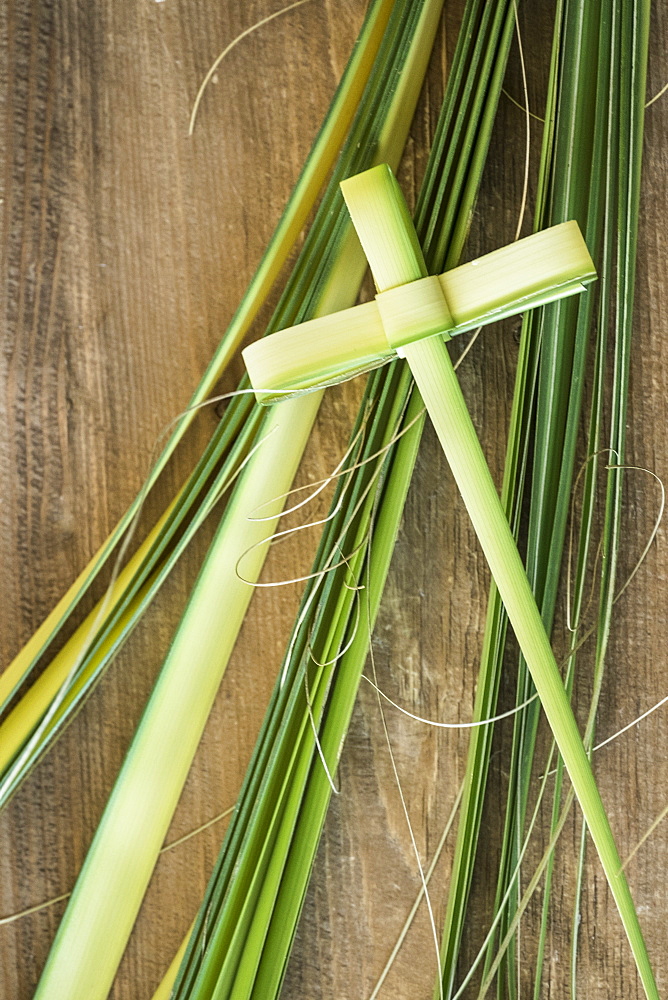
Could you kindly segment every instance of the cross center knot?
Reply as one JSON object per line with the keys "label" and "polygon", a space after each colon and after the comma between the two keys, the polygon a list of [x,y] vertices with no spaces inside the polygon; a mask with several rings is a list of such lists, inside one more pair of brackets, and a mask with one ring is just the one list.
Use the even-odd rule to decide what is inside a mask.
{"label": "cross center knot", "polygon": [[389,347],[400,353],[402,347],[427,337],[442,335],[445,339],[449,339],[448,331],[454,328],[455,324],[438,276],[428,276],[379,292],[376,296],[376,301]]}

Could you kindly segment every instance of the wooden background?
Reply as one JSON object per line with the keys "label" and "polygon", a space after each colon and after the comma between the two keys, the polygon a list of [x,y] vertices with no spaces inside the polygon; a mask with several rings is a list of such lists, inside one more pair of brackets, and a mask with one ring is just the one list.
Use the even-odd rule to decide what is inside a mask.
{"label": "wooden background", "polygon": [[[280,5],[273,0],[98,0],[8,0],[0,6],[3,185],[2,353],[0,658],[5,663],[17,652],[120,517],[142,482],[156,435],[186,403],[263,251],[344,66],[365,9],[365,0],[314,0],[267,25],[236,47],[205,97],[194,138],[187,138],[188,116],[198,83],[218,52],[239,32]],[[283,994],[292,1000],[367,997],[420,885],[390,768],[374,694],[363,684],[341,765],[342,794],[331,809]],[[213,524],[197,540],[79,717],[0,818],[0,916],[9,914],[71,888],[212,532]],[[470,717],[488,584],[487,572],[432,434],[426,432],[374,640],[381,683],[388,693],[421,715],[459,721]],[[233,804],[300,596],[297,587],[262,591],[253,603],[170,831],[170,841]],[[668,94],[648,110],[628,459],[668,479],[668,241]],[[606,737],[667,694],[668,558],[665,529],[616,613],[597,732]],[[161,858],[113,989],[114,1000],[149,998],[195,912],[224,833],[221,823]],[[624,856],[668,801],[667,709],[663,709],[598,755],[595,767]],[[390,711],[388,721],[420,850],[431,858],[463,774],[467,735],[435,731]],[[599,866],[590,851],[583,902],[580,982],[587,1000],[640,996],[628,949]],[[523,168],[524,116],[504,97],[469,246],[470,256],[511,240],[518,212]],[[461,379],[497,479],[501,469],[515,361],[518,323],[487,331],[462,366]],[[629,873],[662,991],[668,991],[668,820],[637,854]],[[0,928],[0,997],[12,1000],[31,998],[64,904]],[[574,851],[580,824],[574,812],[560,845],[544,997],[565,996]],[[402,177],[409,192],[422,171],[442,92],[445,49],[451,52],[462,3],[448,3],[432,71],[410,136]],[[347,386],[328,393],[301,474],[301,481],[319,477],[335,465],[353,417],[358,388]],[[422,910],[381,996],[430,998],[436,963],[427,920]],[[655,518],[659,492],[649,475],[627,476],[621,575],[633,566]],[[484,933],[493,887],[501,813],[492,798],[485,821],[484,859],[474,889],[475,921],[464,950],[471,958]],[[531,100],[538,109],[545,86],[551,3],[531,3],[523,13]],[[216,414],[206,410],[168,471],[156,506],[175,489],[213,428]],[[668,80],[668,19],[664,3],[654,4],[649,94]],[[272,554],[265,575],[272,580],[306,570],[312,550],[305,544]],[[492,781],[502,783],[512,723],[499,725]],[[432,884],[440,923],[450,858],[447,848]],[[537,904],[523,925],[526,974],[530,972]],[[517,49],[512,53],[506,87],[521,96]],[[539,126],[535,122],[530,202],[533,197]],[[242,369],[236,360],[222,384],[231,388]],[[589,687],[585,674],[578,690],[583,715]],[[565,642],[562,614],[554,642]],[[510,672],[503,701],[512,696]]]}

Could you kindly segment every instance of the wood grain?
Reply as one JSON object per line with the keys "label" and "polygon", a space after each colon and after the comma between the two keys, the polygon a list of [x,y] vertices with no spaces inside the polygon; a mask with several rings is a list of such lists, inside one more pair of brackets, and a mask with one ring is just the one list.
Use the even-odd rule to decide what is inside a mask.
{"label": "wood grain", "polygon": [[[364,13],[365,0],[313,0],[252,34],[232,52],[204,99],[194,137],[186,136],[189,112],[199,81],[219,51],[240,31],[280,6],[271,0],[164,1],[8,0],[0,8],[3,191],[0,555],[3,571],[0,652],[3,664],[17,652],[122,514],[143,480],[156,435],[185,404],[262,253],[339,78]],[[420,887],[372,689],[363,684],[341,765],[342,795],[332,803],[284,991],[286,999],[367,997]],[[0,917],[71,888],[214,527],[210,524],[188,553],[84,710],[0,818]],[[426,432],[374,640],[377,670],[387,694],[422,716],[458,721],[470,718],[489,577],[431,431]],[[170,831],[170,841],[234,802],[300,597],[297,588],[264,589],[254,600]],[[668,95],[648,109],[628,461],[668,479],[668,211]],[[668,558],[663,527],[642,569],[616,610],[598,731],[603,739],[668,693]],[[112,992],[114,1000],[150,997],[196,909],[224,833],[222,823],[161,858]],[[595,768],[624,855],[668,802],[667,716],[665,708],[600,753]],[[431,858],[465,768],[466,736],[431,729],[390,711],[387,720],[420,852]],[[580,981],[587,1000],[640,996],[629,953],[600,868],[589,852],[582,916]],[[517,322],[486,332],[461,368],[462,382],[497,480],[501,470],[516,356]],[[504,98],[471,236],[471,255],[507,242],[514,233],[522,183],[525,117]],[[628,870],[662,991],[668,991],[668,820],[639,852]],[[31,998],[64,906],[60,904],[0,929],[0,996],[15,1000]],[[560,844],[544,997],[566,994],[571,898],[579,821],[574,811]],[[451,2],[402,168],[403,187],[415,193],[442,95],[446,49],[451,52],[462,4]],[[358,389],[350,384],[328,394],[300,474],[304,482],[333,468],[353,418]],[[430,998],[436,963],[427,915],[422,909],[381,995]],[[650,531],[659,500],[655,482],[645,473],[627,475],[621,574],[630,571]],[[499,792],[492,792],[485,819],[485,839],[465,953],[471,959],[483,936],[490,907],[500,829]],[[531,104],[539,109],[545,88],[551,5],[547,0],[524,11]],[[165,476],[155,511],[182,479],[216,422],[205,410]],[[659,2],[653,11],[650,94],[668,79],[668,16]],[[271,554],[265,578],[281,578],[308,567],[312,541]],[[501,788],[512,723],[499,726],[492,781]],[[450,861],[447,847],[433,881],[433,903],[440,923]],[[528,985],[539,897],[522,927]],[[511,57],[506,87],[519,97],[521,79],[516,50]],[[584,716],[590,684],[585,668],[577,695]],[[242,369],[236,360],[222,382],[230,388]],[[562,610],[554,641],[563,646],[566,634]],[[535,128],[531,190],[533,196],[539,135]]]}

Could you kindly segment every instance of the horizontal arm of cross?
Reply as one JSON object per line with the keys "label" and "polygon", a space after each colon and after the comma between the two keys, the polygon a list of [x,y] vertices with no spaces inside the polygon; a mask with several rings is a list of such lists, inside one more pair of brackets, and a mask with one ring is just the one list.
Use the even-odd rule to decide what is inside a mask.
{"label": "horizontal arm of cross", "polygon": [[379,293],[375,300],[276,332],[253,343],[242,352],[257,399],[265,403],[339,382],[379,366],[401,353],[404,345],[438,334],[446,339],[469,330],[578,292],[597,275],[577,223],[571,221],[546,229],[437,276],[419,279]]}

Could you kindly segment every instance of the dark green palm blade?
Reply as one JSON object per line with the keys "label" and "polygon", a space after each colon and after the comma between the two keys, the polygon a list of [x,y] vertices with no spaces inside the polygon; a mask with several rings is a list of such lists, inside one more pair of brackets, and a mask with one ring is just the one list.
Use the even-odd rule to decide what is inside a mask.
{"label": "dark green palm blade", "polygon": [[[508,5],[502,4],[497,12],[494,24],[494,31],[487,50],[475,94],[473,122],[477,122],[477,127],[469,126],[463,138],[462,154],[456,162],[454,177],[454,187],[461,190],[459,201],[448,198],[435,255],[443,259],[445,268],[454,267],[460,260],[468,234],[478,189],[478,178],[490,139],[504,77],[506,64],[515,25],[515,9],[512,3]],[[457,233],[457,239],[445,239],[448,232]]]}
{"label": "dark green palm blade", "polygon": [[[526,568],[539,602],[547,629],[551,628],[556,587],[560,571],[568,509],[588,339],[590,303],[581,302],[571,309],[546,307],[541,320],[541,353],[536,410],[536,424]],[[591,239],[597,235],[587,228],[589,178],[592,167],[597,65],[598,39],[598,4],[569,3],[564,6],[564,26],[558,29],[562,40],[562,58],[555,140],[550,163],[550,203],[546,218],[551,222],[576,216]],[[519,713],[515,719],[511,771],[497,900],[503,899],[511,873],[515,871],[522,835],[540,707],[536,701]],[[535,691],[525,666],[521,661],[518,682],[517,704],[525,703]],[[514,993],[513,955],[510,951],[503,969],[511,997]],[[516,890],[511,891],[507,911],[511,914],[517,901]],[[597,262],[598,248],[595,241],[589,248]]]}
{"label": "dark green palm blade", "polygon": [[[633,310],[636,272],[636,257],[641,178],[650,12],[649,0],[635,0],[621,6],[620,92],[617,161],[618,176],[615,237],[616,286],[614,290],[614,340],[611,415],[609,443],[610,465],[624,466],[626,438]],[[602,543],[603,551],[592,706],[585,730],[585,742],[590,748],[593,744],[596,710],[601,690],[616,587],[616,575],[621,525],[623,468],[609,468],[607,475],[606,504]],[[586,845],[586,828],[583,823],[575,899],[575,914],[579,913]],[[577,949],[577,921],[574,919],[572,947],[572,990],[575,997]]]}
{"label": "dark green palm blade", "polygon": [[[610,161],[615,145],[618,116],[611,25],[607,10],[601,13],[599,46],[599,80],[596,93],[610,95],[609,100],[598,103],[587,231],[588,245],[598,247],[599,268],[598,309],[594,376],[588,438],[588,462],[584,477],[582,510],[577,551],[573,600],[573,620],[579,622],[584,596],[585,579],[592,540],[592,523],[594,514],[600,433],[604,402],[604,377],[611,279],[611,260],[613,248],[613,229],[611,225],[610,202],[611,184],[604,181],[610,174]],[[535,1000],[540,996],[545,946],[549,914],[554,858],[552,853],[546,868],[534,990]],[[556,770],[551,823],[551,833],[555,830],[559,820],[564,773],[563,762],[559,757]],[[578,631],[576,625],[567,669],[566,684],[570,696],[573,684]],[[565,534],[566,515],[564,509],[568,507],[571,479],[564,485],[562,472],[560,487],[561,504],[558,513],[563,522],[561,530]],[[583,310],[579,317],[576,338],[576,357],[579,343],[587,343],[583,328],[592,323],[591,310]],[[545,602],[555,604],[556,574],[547,581]],[[574,452],[577,431],[572,427],[566,435],[566,446]],[[575,458],[573,453],[564,464],[572,470]],[[569,413],[569,423],[579,416],[579,404],[576,413]],[[560,530],[555,526],[553,537]],[[576,388],[582,392],[581,384]]]}
{"label": "dark green palm blade", "polygon": [[[478,840],[493,736],[493,725],[472,728],[470,735],[462,800],[448,896],[441,957],[444,994],[449,997],[454,987]],[[532,417],[540,338],[540,309],[525,315],[523,320],[501,495],[513,532],[517,537]],[[493,581],[490,590],[482,652],[473,713],[473,722],[492,717],[496,713],[507,624],[505,611]],[[542,228],[546,223],[550,179],[549,166],[553,151],[561,49],[560,45],[563,3],[559,2],[556,11],[538,184],[535,230]]]}
{"label": "dark green palm blade", "polygon": [[[549,452],[554,458],[551,472],[545,458],[535,477],[531,510],[538,509],[529,542],[538,589],[542,586],[542,610],[546,624],[551,625],[554,613],[569,509],[589,337],[591,327],[593,298],[589,297],[579,308],[575,322],[569,379],[560,390],[565,399],[561,424],[552,419],[552,434],[558,435]],[[508,868],[515,869],[517,845],[521,843],[540,706],[532,705],[517,718],[515,729],[515,752],[513,774],[517,776],[511,789],[516,796],[507,813]],[[591,150],[591,182],[589,186],[586,229],[588,245],[597,262],[600,278],[598,292],[601,301],[605,301],[606,267],[606,249],[602,242],[603,197],[606,186],[602,179],[608,141],[607,124],[610,119],[605,101],[598,101],[593,129],[594,144]],[[597,79],[593,94],[610,93],[610,41],[603,27],[594,50],[598,52]],[[571,26],[570,51],[588,51],[587,44],[591,45],[592,25],[586,23],[580,10],[571,9],[567,14],[566,29],[569,13],[575,23]],[[539,989],[542,950],[546,926],[552,868],[551,861],[547,869],[536,972],[535,988]],[[533,687],[525,671],[521,667],[518,697],[519,704],[531,695]],[[543,414],[554,405],[552,397],[553,384],[547,372],[546,381],[550,382]],[[508,920],[517,904],[517,893],[513,889],[508,906]],[[568,114],[578,115],[577,102],[565,101]],[[561,172],[557,164],[553,189],[559,194]],[[557,813],[561,784],[559,778],[555,785],[555,809]],[[546,450],[547,431],[536,445],[537,452],[542,447]],[[551,496],[550,503],[540,506],[540,495]],[[568,79],[571,75],[565,58],[564,72]],[[557,487],[551,481],[555,470],[558,474]],[[580,85],[588,89],[592,85],[583,79]],[[567,29],[564,38],[567,52],[569,35]],[[568,360],[560,359],[558,366],[568,365]],[[573,680],[568,676],[569,690]],[[605,21],[604,13],[598,15]]]}
{"label": "dark green palm blade", "polygon": [[[493,68],[500,65],[505,69],[505,61],[498,54],[507,51],[514,24],[514,12],[511,4],[503,2],[486,4],[472,50],[467,52],[468,34],[464,36],[460,60],[466,67],[470,62],[471,74],[467,73],[465,85],[457,101],[457,110],[451,129],[443,130],[442,137],[444,160],[434,192],[428,191],[425,200],[431,215],[431,223],[425,237],[423,249],[425,253],[443,261],[445,266],[453,268],[459,260],[467,226],[456,250],[452,250],[449,237],[457,227],[457,219],[466,190],[466,178],[473,176],[473,191],[478,190],[475,182],[476,170],[471,173],[471,158],[479,138],[477,131],[487,123],[491,125],[497,108],[501,83],[494,87]],[[480,148],[487,149],[488,137],[483,136],[480,140]]]}
{"label": "dark green palm blade", "polygon": [[[571,385],[580,386],[584,370],[575,371],[573,365],[579,313],[588,314],[591,304],[576,302],[571,309],[546,306],[541,320],[541,349],[536,407],[536,419],[527,556],[527,569],[547,626],[551,629],[554,607],[545,603],[546,581],[550,572],[558,578],[563,547],[564,520],[560,538],[554,541],[555,558],[550,562],[549,554],[557,505],[563,510],[564,500],[559,495],[559,479],[562,468],[567,428],[576,432],[579,398],[571,395]],[[564,64],[561,76],[559,108],[553,153],[551,203],[546,222],[552,223],[575,217],[585,232],[587,227],[587,194],[591,169],[597,75],[596,59],[579,57],[581,52],[598,51],[597,3],[566,3],[566,20],[563,35],[563,52],[572,56]],[[532,705],[523,717],[531,720],[526,729],[529,734],[540,710]],[[532,687],[529,681],[519,695],[524,701],[532,694]],[[586,357],[586,340],[581,346],[579,358],[582,365]],[[572,466],[562,474],[569,479],[572,475]],[[573,454],[571,440],[567,454],[570,460]],[[569,423],[569,404],[574,404]]]}
{"label": "dark green palm blade", "polygon": [[491,45],[494,19],[498,17],[498,5],[477,3],[466,6],[465,19],[459,34],[451,71],[446,87],[447,109],[439,121],[432,147],[440,162],[438,171],[428,170],[425,177],[425,192],[420,210],[416,217],[416,225],[425,229],[424,246],[429,248],[436,232],[440,231],[442,221],[433,210],[434,205],[443,204],[451,185],[452,178],[462,151],[464,130],[470,125],[475,89],[486,52]]}
{"label": "dark green palm blade", "polygon": [[[624,465],[625,451],[633,308],[635,284],[635,266],[639,207],[650,4],[645,0],[636,0],[631,3],[620,4],[621,36],[617,221],[616,242],[616,285],[614,299],[614,351],[609,449],[612,457],[610,465]],[[614,597],[621,517],[621,497],[623,469],[611,468],[608,472],[605,521],[603,537],[603,574],[601,586],[599,633],[596,657],[597,663],[603,660],[608,643],[611,613]]]}

